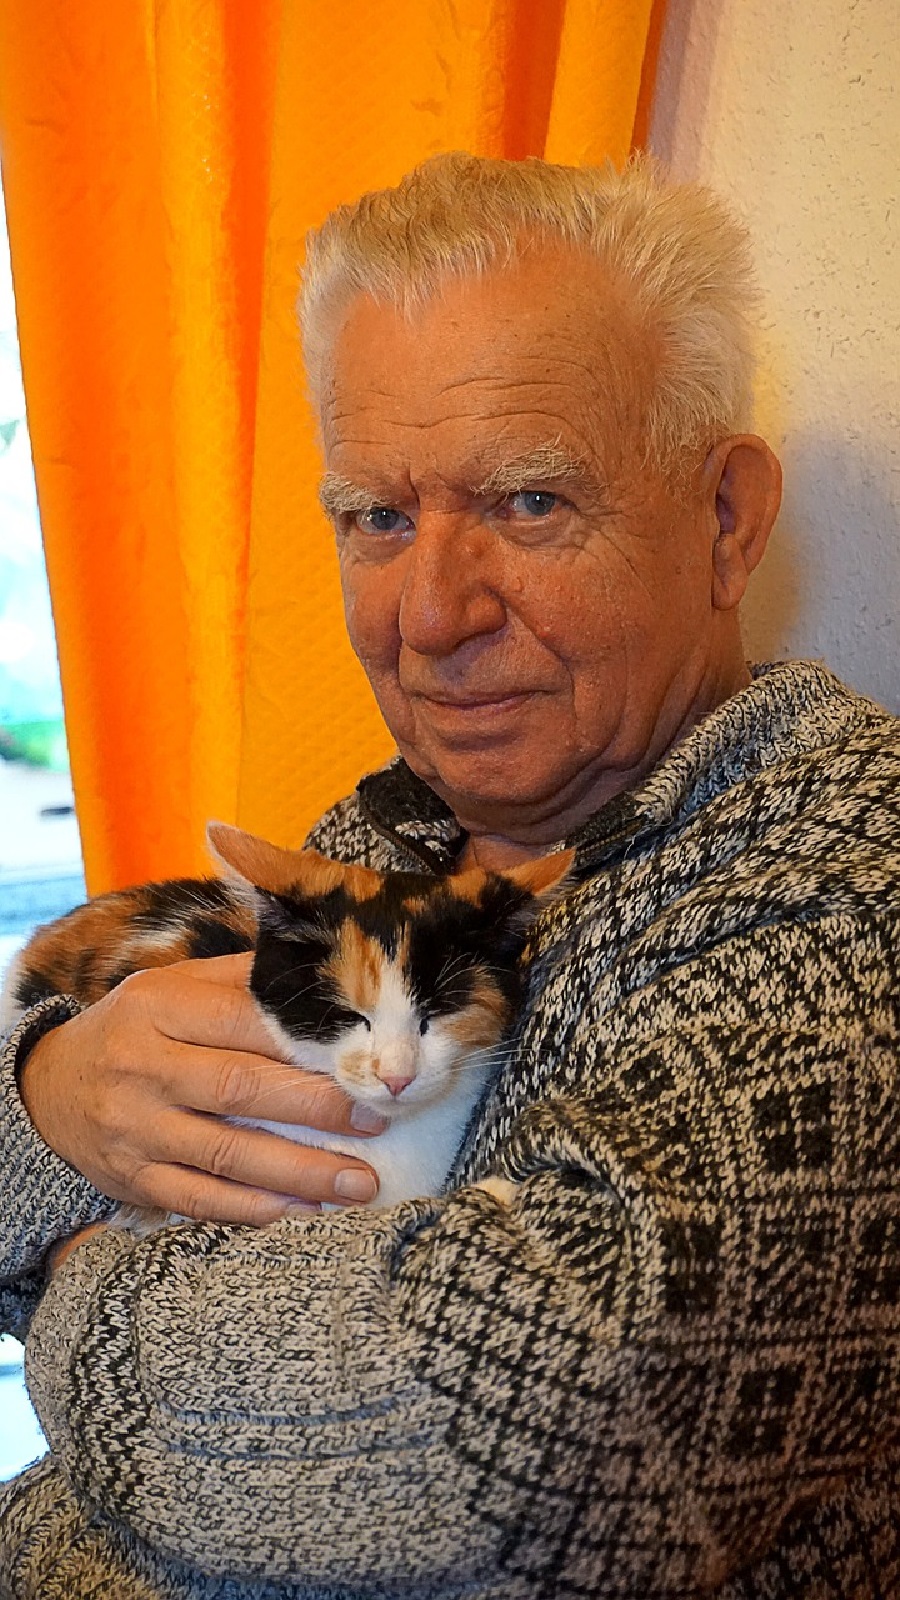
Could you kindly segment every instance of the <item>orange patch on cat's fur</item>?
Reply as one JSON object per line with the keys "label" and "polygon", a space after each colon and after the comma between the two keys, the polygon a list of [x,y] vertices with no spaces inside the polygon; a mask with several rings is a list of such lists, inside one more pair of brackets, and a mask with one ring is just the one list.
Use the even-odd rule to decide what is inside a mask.
{"label": "orange patch on cat's fur", "polygon": [[479,973],[474,981],[472,998],[461,1011],[444,1019],[446,1030],[460,1045],[464,1050],[475,1050],[490,1047],[497,1043],[510,1020],[509,1005],[504,995],[488,973]]}
{"label": "orange patch on cat's fur", "polygon": [[516,867],[506,870],[505,875],[510,877],[537,898],[559,885],[569,872],[575,860],[575,849],[566,849],[523,863]]}
{"label": "orange patch on cat's fur", "polygon": [[343,1050],[340,1061],[340,1079],[345,1084],[368,1086],[370,1081],[371,1073],[371,1054],[364,1048]]}
{"label": "orange patch on cat's fur", "polygon": [[[136,971],[166,966],[191,957],[191,928],[181,926],[175,920],[169,928],[123,929],[123,917],[139,917],[151,901],[148,887],[140,887],[119,892],[74,909],[58,922],[37,930],[28,945],[28,966],[40,972],[55,992],[75,994],[83,1004],[95,1004],[109,991],[113,977],[131,968]],[[253,940],[257,923],[250,908],[239,904],[215,909],[216,921]]]}
{"label": "orange patch on cat's fur", "polygon": [[380,874],[363,867],[334,861],[313,850],[291,850],[280,847],[224,823],[212,822],[207,827],[207,840],[213,856],[233,874],[266,891],[278,894],[299,893],[322,896],[337,888],[343,888],[359,902],[372,898],[379,892],[383,880]]}
{"label": "orange patch on cat's fur", "polygon": [[[353,920],[349,920],[340,929],[340,949],[326,967],[327,974],[336,982],[351,1008],[368,1016],[377,1004],[386,957],[379,944],[365,934]],[[404,937],[398,951],[397,960],[402,962],[406,954],[406,941]]]}

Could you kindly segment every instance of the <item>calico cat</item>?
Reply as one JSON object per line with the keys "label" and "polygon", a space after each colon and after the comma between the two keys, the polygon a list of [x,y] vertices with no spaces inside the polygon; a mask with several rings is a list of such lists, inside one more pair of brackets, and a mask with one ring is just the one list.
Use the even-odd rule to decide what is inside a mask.
{"label": "calico cat", "polygon": [[[48,993],[67,993],[89,1006],[134,972],[184,959],[255,950],[250,987],[278,1051],[304,1068],[329,1074],[352,1097],[374,1107],[390,1121],[386,1132],[365,1143],[311,1129],[257,1120],[251,1123],[300,1142],[366,1158],[380,1176],[377,1206],[439,1192],[523,995],[521,958],[532,918],[565,890],[573,852],[560,852],[499,873],[473,869],[444,877],[402,872],[385,874],[328,859],[311,850],[287,851],[222,823],[208,828],[208,843],[231,879],[179,879],[106,894],[37,931],[11,967],[0,1006],[4,1026]],[[137,1223],[136,1208],[123,1208],[125,1225]]]}

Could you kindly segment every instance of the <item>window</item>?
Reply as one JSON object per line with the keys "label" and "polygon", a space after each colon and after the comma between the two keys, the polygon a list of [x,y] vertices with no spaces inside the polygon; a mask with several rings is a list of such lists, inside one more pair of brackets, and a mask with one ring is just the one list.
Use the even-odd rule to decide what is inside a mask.
{"label": "window", "polygon": [[[0,972],[36,925],[59,915],[81,901],[85,893],[80,847],[69,776],[55,642],[43,555],[20,368],[12,282],[4,216],[0,234]],[[21,1347],[9,1337],[0,1338],[0,1480],[11,1477],[46,1448],[24,1388]]]}

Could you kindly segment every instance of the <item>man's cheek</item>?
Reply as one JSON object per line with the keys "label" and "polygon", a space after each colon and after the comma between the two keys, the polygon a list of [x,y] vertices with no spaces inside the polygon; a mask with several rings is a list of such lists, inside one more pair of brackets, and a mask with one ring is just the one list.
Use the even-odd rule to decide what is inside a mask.
{"label": "man's cheek", "polygon": [[357,567],[342,565],[341,578],[345,620],[348,635],[355,651],[361,658],[370,652],[372,628],[379,615],[377,606],[373,606],[364,577]]}
{"label": "man's cheek", "polygon": [[348,636],[353,649],[376,692],[398,677],[399,637],[389,618],[377,607],[369,606],[358,596],[349,604],[345,601],[345,613]]}

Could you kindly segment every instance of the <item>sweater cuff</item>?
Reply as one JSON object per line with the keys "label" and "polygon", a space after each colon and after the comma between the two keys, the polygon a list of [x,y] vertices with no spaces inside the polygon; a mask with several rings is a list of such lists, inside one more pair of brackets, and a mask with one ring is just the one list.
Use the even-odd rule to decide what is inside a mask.
{"label": "sweater cuff", "polygon": [[11,1049],[13,1071],[17,1084],[27,1058],[39,1040],[56,1027],[78,1015],[84,1009],[79,1002],[69,995],[53,995],[36,1004],[26,1011],[9,1035],[4,1045],[4,1053]]}
{"label": "sweater cuff", "polygon": [[105,1196],[46,1144],[32,1123],[18,1090],[18,1071],[32,1048],[50,1029],[71,1019],[83,1009],[70,997],[60,996],[47,999],[27,1011],[0,1049],[0,1284],[10,1284],[39,1268],[53,1244],[92,1222],[101,1220],[115,1209],[116,1202]]}

